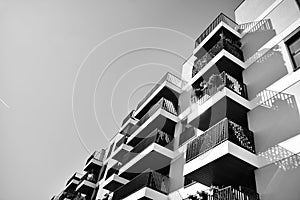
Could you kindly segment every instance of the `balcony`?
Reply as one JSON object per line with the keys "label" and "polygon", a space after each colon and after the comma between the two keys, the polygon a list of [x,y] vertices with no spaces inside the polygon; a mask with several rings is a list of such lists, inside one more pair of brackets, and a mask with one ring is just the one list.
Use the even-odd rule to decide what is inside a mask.
{"label": "balcony", "polygon": [[187,145],[186,158],[186,163],[184,167],[184,173],[185,177],[199,182],[207,186],[214,185],[224,185],[228,184],[235,185],[244,185],[253,189],[255,189],[254,169],[258,167],[257,160],[255,153],[254,137],[252,132],[245,128],[226,118],[221,121],[210,128]]}
{"label": "balcony", "polygon": [[219,189],[215,189],[215,190],[213,195],[208,195],[208,199],[211,200],[217,199],[220,200],[259,200],[259,194],[255,192],[256,191],[244,187],[240,187],[237,189],[231,186],[227,186],[227,187]]}
{"label": "balcony", "polygon": [[164,98],[161,98],[136,124],[132,127],[128,133],[129,136],[127,142],[128,145],[134,146],[137,144],[144,138],[152,131],[156,128],[158,128],[166,132],[168,131],[169,134],[172,134],[174,131],[176,123],[178,120],[177,116],[177,112],[172,102]]}
{"label": "balcony", "polygon": [[189,143],[187,147],[186,158],[186,162],[188,162],[213,148],[223,142],[228,140],[241,147],[253,153],[255,153],[254,137],[251,131],[225,118],[225,119],[220,122],[209,129]]}
{"label": "balcony", "polygon": [[151,169],[158,170],[167,166],[168,166],[171,160],[174,156],[173,151],[173,136],[166,133],[158,129],[155,129],[145,138],[132,149],[129,153],[125,155],[123,160],[121,161],[123,165],[120,169],[120,176],[129,179],[133,178],[137,174],[142,172],[149,168]]}
{"label": "balcony", "polygon": [[140,102],[137,107],[135,113],[135,117],[139,119],[159,100],[164,97],[169,99],[169,100],[177,105],[178,101],[178,97],[181,92],[182,87],[185,85],[185,82],[181,80],[181,79],[170,73],[167,73],[150,91]]}
{"label": "balcony", "polygon": [[187,127],[189,128],[185,128],[185,130],[180,134],[179,141],[179,146],[181,146],[186,142],[192,138],[196,135],[196,128],[192,127]]}
{"label": "balcony", "polygon": [[196,40],[195,43],[195,50],[201,42],[214,30],[217,26],[218,25],[222,22],[229,26],[230,27],[235,31],[238,26],[238,24],[236,23],[231,19],[222,13],[221,14],[217,16],[217,17],[207,28]]}
{"label": "balcony", "polygon": [[114,193],[112,200],[129,199],[156,199],[167,200],[168,198],[167,193],[168,195],[169,183],[169,178],[159,173],[154,171],[149,171],[151,172],[147,172],[143,173],[136,177],[128,183],[120,188],[116,191]]}
{"label": "balcony", "polygon": [[134,110],[132,110],[124,119],[122,122],[122,127],[129,119],[133,118],[134,112]]}
{"label": "balcony", "polygon": [[132,110],[125,118],[122,123],[122,125],[120,129],[120,133],[124,135],[128,134],[128,132],[131,128],[131,127],[135,125],[138,120],[135,118],[134,117],[134,110]]}
{"label": "balcony", "polygon": [[100,170],[103,164],[103,160],[105,155],[105,150],[102,149],[100,152],[96,151],[87,159],[85,169],[84,167],[84,171],[91,171],[93,169],[97,171],[101,171]]}
{"label": "balcony", "polygon": [[67,191],[75,191],[78,184],[82,176],[81,174],[76,172],[71,178],[67,181],[66,186],[64,190]]}
{"label": "balcony", "polygon": [[218,92],[222,90],[225,87],[229,89],[244,98],[247,99],[247,92],[246,85],[236,79],[230,75],[224,72],[220,73],[222,74],[214,74],[210,76],[208,81],[203,81],[199,84],[198,88],[195,88],[194,91],[195,94],[192,96],[191,101],[192,103],[196,103],[199,105],[201,105]]}
{"label": "balcony", "polygon": [[85,194],[89,196],[90,195],[91,195],[96,187],[97,179],[98,178],[95,173],[90,173],[86,172],[79,182],[77,187],[76,190],[77,192]]}
{"label": "balcony", "polygon": [[112,192],[113,192],[117,189],[123,185],[128,183],[129,181],[123,178],[118,175],[120,166],[118,162],[110,168],[107,173],[106,178],[106,179],[103,184],[103,188]]}
{"label": "balcony", "polygon": [[214,58],[223,50],[225,50],[235,57],[239,59],[240,61],[244,61],[243,54],[243,53],[240,49],[237,42],[232,40],[228,38],[226,38],[219,40],[219,41],[198,59],[194,62],[194,64],[192,72],[192,77],[193,77],[202,69]]}
{"label": "balcony", "polygon": [[112,154],[112,159],[119,161],[121,161],[124,156],[125,155],[132,150],[133,147],[130,146],[126,144],[128,136],[126,135],[124,135],[117,143],[116,141],[115,149],[113,153]]}

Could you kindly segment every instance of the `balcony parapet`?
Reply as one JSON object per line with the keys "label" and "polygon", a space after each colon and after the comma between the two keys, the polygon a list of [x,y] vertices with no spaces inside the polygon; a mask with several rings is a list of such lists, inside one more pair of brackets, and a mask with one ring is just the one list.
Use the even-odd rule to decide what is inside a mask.
{"label": "balcony parapet", "polygon": [[245,128],[226,118],[221,121],[210,128],[201,135],[196,138],[187,145],[186,158],[186,163],[194,159],[227,140],[253,153],[255,153],[254,137],[252,132],[246,128]]}
{"label": "balcony parapet", "polygon": [[224,49],[242,61],[244,61],[243,53],[239,47],[238,44],[234,44],[238,42],[230,41],[232,40],[228,38],[224,38],[220,40],[219,40],[213,47],[200,58],[197,59],[194,63],[194,65],[192,71],[192,77],[193,77],[210,62],[220,51]]}
{"label": "balcony parapet", "polygon": [[147,187],[164,194],[168,194],[169,186],[169,178],[157,172],[153,171],[148,171],[150,172],[145,172],[139,175],[133,179],[128,183],[125,185],[121,187],[116,191],[114,193],[112,200],[119,200],[124,198],[128,196],[145,187]]}
{"label": "balcony parapet", "polygon": [[195,48],[197,48],[197,47],[211,32],[216,28],[219,23],[223,22],[225,23],[235,30],[237,29],[238,25],[238,24],[224,14],[222,12],[221,14],[217,16],[217,17],[205,30],[196,40],[195,43]]}

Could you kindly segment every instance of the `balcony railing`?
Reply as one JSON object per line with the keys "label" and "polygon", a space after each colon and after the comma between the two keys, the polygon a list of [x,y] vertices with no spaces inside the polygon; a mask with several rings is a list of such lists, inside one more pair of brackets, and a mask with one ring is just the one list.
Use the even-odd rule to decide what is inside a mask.
{"label": "balcony railing", "polygon": [[145,187],[147,187],[162,193],[164,194],[168,194],[169,184],[169,178],[159,173],[154,171],[149,171],[151,172],[146,172],[141,174],[135,178],[125,185],[121,187],[116,191],[114,193],[112,200],[119,200],[124,198],[141,189]]}
{"label": "balcony railing", "polygon": [[122,161],[122,163],[123,165],[127,163],[136,156],[138,155],[149,146],[154,143],[159,144],[159,145],[171,150],[173,150],[173,136],[166,133],[158,129],[155,129],[145,138],[140,142],[129,152],[125,155]]}
{"label": "balcony railing", "polygon": [[225,87],[229,89],[238,94],[244,98],[247,99],[247,92],[246,85],[238,81],[234,78],[228,74],[224,72],[221,73],[216,75],[214,74],[210,77],[208,82],[203,81],[200,85],[201,88],[194,89],[194,95],[192,95],[191,100],[192,103],[196,103],[200,105],[201,105],[209,99],[218,92],[222,90]]}
{"label": "balcony railing", "polygon": [[133,133],[142,125],[159,109],[163,109],[168,112],[176,116],[177,116],[177,112],[172,102],[164,98],[161,98],[142,118],[130,129],[128,135],[132,135],[132,133]]}
{"label": "balcony railing", "polygon": [[181,146],[187,141],[191,138],[195,136],[196,134],[196,128],[194,127],[188,127],[190,128],[185,128],[185,130],[180,134],[179,141],[179,146]]}
{"label": "balcony railing", "polygon": [[187,83],[176,76],[170,73],[166,73],[162,78],[150,91],[140,102],[137,107],[136,110],[138,110],[141,106],[153,93],[158,87],[166,81],[172,84],[181,89],[181,88]]}
{"label": "balcony railing", "polygon": [[97,180],[96,174],[92,173],[86,173],[80,180],[78,185],[80,185],[84,180],[85,182],[85,180],[96,184]]}
{"label": "balcony railing", "polygon": [[196,40],[195,43],[195,47],[196,49],[198,45],[212,32],[219,23],[223,22],[230,26],[231,28],[236,29],[238,26],[238,24],[224,14],[222,12],[207,28]]}
{"label": "balcony railing", "polygon": [[121,164],[118,162],[112,166],[107,172],[106,177],[106,179],[113,175],[114,174],[118,174]]}
{"label": "balcony railing", "polygon": [[186,163],[201,155],[225,141],[227,140],[232,142],[237,145],[253,153],[255,153],[254,137],[252,132],[246,128],[239,125],[225,118],[221,121],[206,131],[201,135],[196,138],[187,145],[186,158]]}
{"label": "balcony railing", "polygon": [[192,77],[193,77],[217,55],[220,51],[224,49],[242,61],[244,60],[243,56],[243,52],[240,49],[234,42],[227,38],[226,38],[219,40],[213,47],[200,58],[195,61],[192,72]]}
{"label": "balcony railing", "polygon": [[256,192],[244,187],[237,189],[236,189],[231,186],[226,187],[221,189],[218,189],[213,195],[209,197],[209,200],[217,200],[215,199],[222,200],[259,200],[259,196]]}
{"label": "balcony railing", "polygon": [[115,148],[115,150],[120,146],[123,144],[126,144],[128,137],[129,136],[125,135],[116,143]]}
{"label": "balcony railing", "polygon": [[95,159],[101,161],[103,161],[105,154],[105,150],[103,149],[99,152],[100,151],[96,151],[87,159],[86,164],[92,159],[94,158]]}
{"label": "balcony railing", "polygon": [[122,122],[122,126],[131,118],[133,117],[134,111],[133,109],[124,119]]}

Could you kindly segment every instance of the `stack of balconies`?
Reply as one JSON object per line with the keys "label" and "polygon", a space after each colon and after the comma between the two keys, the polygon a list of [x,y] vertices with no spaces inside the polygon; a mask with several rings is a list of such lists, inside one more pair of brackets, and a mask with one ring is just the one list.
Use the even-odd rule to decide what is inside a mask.
{"label": "stack of balconies", "polygon": [[[213,185],[220,189],[214,191],[215,195],[219,194],[219,199],[225,200],[238,199],[257,199],[254,171],[257,166],[254,141],[254,135],[248,128],[247,113],[249,110],[249,102],[247,99],[247,91],[246,86],[243,82],[243,78],[242,73],[244,69],[243,54],[240,48],[240,34],[237,30],[237,24],[221,13],[196,41],[194,55],[196,57],[192,71],[192,77],[190,82],[192,86],[191,98],[189,107],[190,111],[186,118],[188,124],[190,125],[189,132],[185,131],[181,134],[190,134],[193,138],[194,129],[199,129],[202,133],[187,144],[186,157],[186,162],[184,166],[184,175],[186,179],[196,181],[209,187]],[[242,191],[234,188],[248,188],[254,191],[255,195],[249,195]],[[182,140],[186,141],[185,136],[181,135]]]}
{"label": "stack of balconies", "polygon": [[122,127],[132,118],[136,121],[131,127],[127,129],[126,133],[115,142],[114,149],[108,157],[116,161],[107,171],[104,183],[103,188],[113,193],[113,199],[156,199],[158,198],[167,199],[169,186],[168,185],[168,179],[170,163],[174,157],[173,146],[174,130],[178,121],[178,98],[185,83],[175,76],[169,73],[167,73],[154,87],[137,106],[136,110],[129,115],[124,119]]}
{"label": "stack of balconies", "polygon": [[95,151],[87,160],[84,169],[85,173],[81,178],[76,189],[76,191],[89,197],[90,197],[93,195],[95,188],[96,190],[96,186],[103,164],[103,160],[105,152],[103,150],[100,152]]}
{"label": "stack of balconies", "polygon": [[97,191],[96,190],[96,184],[98,180],[98,177],[103,165],[102,163],[103,157],[104,159],[105,150],[103,150],[99,152],[96,151],[87,159],[86,164],[84,168],[85,174],[83,175],[79,173],[74,173],[72,177],[68,180],[64,189],[61,193],[53,198],[55,200],[72,200],[79,199],[92,200],[95,195]]}

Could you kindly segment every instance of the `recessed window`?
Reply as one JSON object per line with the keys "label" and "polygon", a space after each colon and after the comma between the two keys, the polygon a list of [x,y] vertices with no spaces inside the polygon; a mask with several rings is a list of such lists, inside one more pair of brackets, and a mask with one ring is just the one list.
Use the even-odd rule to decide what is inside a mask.
{"label": "recessed window", "polygon": [[295,70],[300,68],[300,32],[299,32],[296,34],[287,41],[287,43],[291,56],[292,59],[294,64],[294,68]]}

